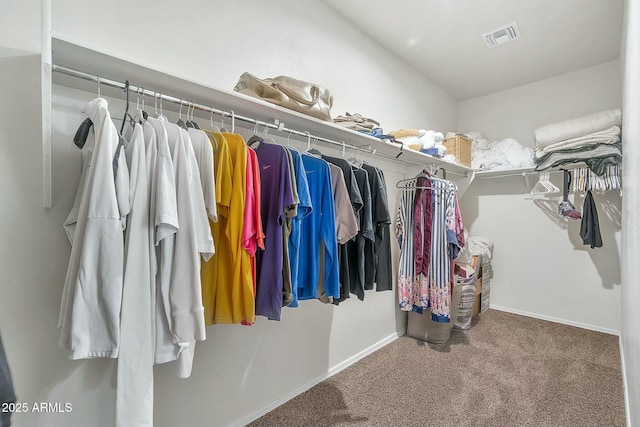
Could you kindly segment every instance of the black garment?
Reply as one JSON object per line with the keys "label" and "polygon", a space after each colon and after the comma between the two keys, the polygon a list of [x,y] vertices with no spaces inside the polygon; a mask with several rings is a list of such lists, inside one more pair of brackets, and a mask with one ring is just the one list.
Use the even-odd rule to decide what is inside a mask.
{"label": "black garment", "polygon": [[327,156],[322,155],[322,159],[341,168],[343,172],[346,186],[349,192],[351,202],[358,224],[360,221],[360,217],[359,219],[360,212],[363,206],[363,202],[360,190],[357,183],[355,175],[349,162],[344,159]]}
{"label": "black garment", "polygon": [[391,239],[389,226],[391,223],[386,185],[382,171],[370,165],[365,164],[361,167],[367,172],[371,191],[372,205],[372,218],[375,238],[374,242],[367,240],[365,243],[365,290],[372,289],[375,281],[377,291],[392,290]]}
{"label": "black garment", "polygon": [[592,248],[603,246],[602,238],[600,233],[598,215],[591,191],[588,191],[586,195],[583,207],[581,227],[580,230],[580,236],[583,240],[583,244],[588,245]]}
{"label": "black garment", "polygon": [[[363,200],[356,179],[355,175],[349,162],[344,159],[327,156],[322,155],[322,159],[341,168],[342,170],[354,213],[356,217],[356,222],[360,224],[360,212],[363,206]],[[350,288],[350,278],[351,276],[346,244],[338,244],[338,252],[340,280],[340,299],[334,298],[333,304],[337,304],[342,301],[349,298]]]}
{"label": "black garment", "polygon": [[372,201],[368,175],[367,171],[363,169],[355,169],[354,172],[363,203],[358,224],[359,231],[355,239],[346,243],[350,271],[349,278],[350,291],[357,296],[359,300],[364,300],[365,268],[365,241],[375,242],[375,239],[372,218]]}
{"label": "black garment", "polygon": [[[0,335],[0,405],[4,406],[5,403],[16,403],[16,398],[13,387],[11,375],[6,358]],[[7,427],[11,426],[11,412],[0,411],[0,427]]]}

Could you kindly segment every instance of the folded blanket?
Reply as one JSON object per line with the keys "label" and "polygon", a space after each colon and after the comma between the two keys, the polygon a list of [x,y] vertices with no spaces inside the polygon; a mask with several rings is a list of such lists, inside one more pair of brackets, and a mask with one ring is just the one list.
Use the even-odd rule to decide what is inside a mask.
{"label": "folded blanket", "polygon": [[571,149],[596,144],[613,144],[619,142],[621,130],[619,126],[612,126],[612,127],[602,131],[597,132],[587,135],[566,140],[545,146],[545,147],[536,147],[536,157],[541,157],[550,152]]}
{"label": "folded blanket", "polygon": [[613,126],[620,126],[621,122],[622,114],[620,109],[614,109],[593,114],[588,116],[539,127],[534,131],[534,135],[536,146],[540,148],[569,139],[583,136],[611,128]]}
{"label": "folded blanket", "polygon": [[600,176],[605,172],[607,166],[611,165],[620,164],[622,160],[621,153],[621,144],[617,143],[610,145],[596,144],[576,149],[552,152],[545,155],[537,160],[538,164],[536,168],[537,171],[543,170],[571,163],[585,162],[593,172]]}

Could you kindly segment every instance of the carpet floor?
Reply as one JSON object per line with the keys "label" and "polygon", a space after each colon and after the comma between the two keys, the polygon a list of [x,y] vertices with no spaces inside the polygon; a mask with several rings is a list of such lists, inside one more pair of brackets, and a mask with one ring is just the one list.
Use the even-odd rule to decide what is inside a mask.
{"label": "carpet floor", "polygon": [[447,344],[435,345],[404,336],[296,397],[250,424],[255,427],[316,426],[577,426],[625,426],[625,412],[618,337],[611,335],[493,310],[489,310],[478,317],[470,331],[453,331]]}

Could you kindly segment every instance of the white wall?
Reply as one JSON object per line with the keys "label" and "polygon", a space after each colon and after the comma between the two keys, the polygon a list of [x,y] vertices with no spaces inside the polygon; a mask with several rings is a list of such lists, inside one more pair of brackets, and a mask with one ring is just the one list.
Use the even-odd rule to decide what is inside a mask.
{"label": "white wall", "polygon": [[472,131],[479,131],[488,139],[493,141],[508,137],[516,139],[525,146],[534,147],[534,129],[540,126],[582,116],[590,113],[612,108],[621,108],[620,62],[616,60],[515,88],[464,101],[459,104],[458,129],[463,132]]}
{"label": "white wall", "polygon": [[249,72],[259,77],[270,77],[283,74],[320,84],[332,90],[335,96],[333,115],[358,112],[366,116],[378,119],[386,130],[410,127],[448,129],[455,127],[457,105],[454,99],[414,70],[403,64],[353,27],[321,1],[256,0],[228,1],[189,0],[178,5],[174,2],[145,0],[135,2],[138,13],[130,10],[130,3],[125,0],[109,1],[109,7],[101,7],[99,16],[86,19],[87,2],[80,0],[59,0],[53,5],[53,30],[107,50],[130,56],[138,62],[228,90],[232,90],[242,72]]}
{"label": "white wall", "polygon": [[625,196],[622,209],[624,233],[622,244],[622,354],[624,363],[627,394],[628,425],[632,427],[640,425],[640,288],[638,278],[640,271],[638,260],[640,253],[640,238],[637,225],[640,189],[638,187],[639,174],[637,165],[640,161],[640,148],[637,143],[640,139],[640,67],[640,0],[627,0],[625,4],[626,12],[622,54],[624,75],[623,109],[623,149],[625,153],[623,164],[623,170],[625,182]]}
{"label": "white wall", "polygon": [[[321,2],[251,1],[221,2],[137,2],[138,11],[131,11],[131,2],[113,1],[87,18],[87,2],[61,0],[53,3],[53,30],[106,50],[133,58],[161,70],[207,82],[230,90],[243,70],[262,76],[287,74],[323,84],[334,91],[336,98],[334,113],[359,112],[382,121],[386,128],[421,126],[450,129],[456,126],[456,102],[413,70],[401,64],[348,25]],[[0,174],[4,204],[0,213],[1,235],[5,237],[0,260],[1,305],[0,324],[19,399],[24,402],[72,402],[74,411],[68,414],[16,414],[16,427],[83,426],[113,426],[114,418],[113,362],[101,360],[69,362],[66,352],[58,348],[56,323],[70,246],[61,226],[71,206],[79,173],[79,158],[70,140],[81,119],[77,107],[95,95],[55,86],[54,91],[53,209],[42,209],[39,59],[40,11],[34,2],[12,2],[0,19],[0,40],[4,42],[0,84],[5,101],[0,104]],[[336,308],[311,301],[303,302],[298,310],[285,310],[281,323],[260,319],[253,327],[215,326],[208,329],[208,340],[198,347],[192,379],[178,380],[169,366],[156,367],[156,426],[225,426],[241,420],[327,372],[362,351],[406,328],[406,317],[397,310],[395,291],[382,293],[368,292],[364,303],[352,299]],[[392,185],[407,172],[402,165],[377,162],[386,169],[393,213],[398,201]],[[114,115],[121,115],[121,104],[112,102]],[[27,51],[31,54],[20,58],[15,50]],[[173,20],[163,27],[169,15]]]}
{"label": "white wall", "polygon": [[[491,304],[513,310],[531,313],[610,332],[620,331],[621,278],[620,271],[620,225],[621,197],[616,193],[594,195],[599,215],[604,247],[595,250],[583,245],[579,235],[580,221],[571,221],[562,229],[542,209],[522,196],[537,182],[537,176],[530,177],[528,182],[521,176],[504,178],[475,180],[462,199],[462,211],[471,235],[480,235],[492,238],[495,242],[494,271],[491,293]],[[533,131],[538,126],[572,118],[607,109],[621,107],[621,77],[619,60],[460,103],[458,128],[462,131],[478,131],[493,141],[513,136],[525,145],[533,147]],[[583,197],[569,196],[575,206],[582,211]],[[550,205],[553,218],[561,197],[557,197]],[[561,188],[561,173],[552,174],[552,181]]]}

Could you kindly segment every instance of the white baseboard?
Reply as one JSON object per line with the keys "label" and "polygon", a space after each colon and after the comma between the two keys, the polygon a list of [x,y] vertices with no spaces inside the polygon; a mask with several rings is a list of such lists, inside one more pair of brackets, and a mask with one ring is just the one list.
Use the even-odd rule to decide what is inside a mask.
{"label": "white baseboard", "polygon": [[406,334],[406,329],[392,334],[331,368],[327,372],[300,386],[255,412],[231,424],[230,427],[241,427],[246,425],[257,419],[318,384],[367,356],[387,345]]}
{"label": "white baseboard", "polygon": [[627,380],[625,359],[624,354],[625,356],[623,345],[622,337],[620,335],[619,342],[619,346],[621,362],[621,366],[623,382],[624,398],[625,402],[626,424],[627,426],[631,426],[631,418],[629,398],[628,385]]}
{"label": "white baseboard", "polygon": [[516,309],[490,304],[490,308],[496,310],[544,320],[567,325],[595,331],[613,335],[620,336],[620,331],[612,329],[584,323],[539,314]]}

